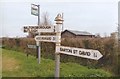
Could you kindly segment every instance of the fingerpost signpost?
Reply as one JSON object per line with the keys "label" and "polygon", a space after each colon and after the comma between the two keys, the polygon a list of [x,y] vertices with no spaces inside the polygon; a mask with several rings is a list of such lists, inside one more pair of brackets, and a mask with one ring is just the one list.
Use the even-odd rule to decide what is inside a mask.
{"label": "fingerpost signpost", "polygon": [[[24,32],[28,32],[32,31],[30,32],[38,33],[37,37],[36,35],[35,38],[33,39],[35,39],[38,52],[38,62],[40,65],[40,42],[51,42],[56,43],[55,54],[55,78],[59,79],[60,71],[60,53],[74,56],[85,58],[96,60],[99,60],[103,55],[97,50],[90,49],[78,48],[73,47],[61,46],[61,37],[62,27],[63,21],[64,21],[62,16],[60,15],[62,14],[58,14],[56,18],[55,17],[56,24],[55,26],[49,25],[40,25],[39,22],[39,10],[38,13],[34,14],[37,16],[38,16],[38,26],[25,26],[24,28]],[[44,32],[49,33],[54,33],[57,35],[40,35],[40,34]],[[28,45],[29,48],[36,48],[32,45]],[[39,5],[33,5],[36,7],[36,6],[38,7],[38,11],[39,9]],[[36,10],[35,7],[34,10]]]}
{"label": "fingerpost signpost", "polygon": [[[62,25],[63,21],[64,21],[62,17],[61,18],[61,14],[58,14],[56,18],[55,17],[56,24],[57,25],[53,28],[55,33],[56,33],[56,37],[55,35],[53,36],[47,36],[49,35],[45,36],[41,35],[42,36],[37,35],[35,38],[36,41],[45,42],[52,42],[56,43],[55,58],[55,78],[59,79],[57,78],[59,78],[60,70],[60,53],[69,55],[76,56],[84,58],[92,59],[97,60],[101,58],[102,56],[102,55],[98,50],[88,49],[78,48],[70,47],[62,46],[60,45],[61,41],[61,37]],[[38,32],[48,32],[46,33],[50,32],[54,32],[53,31],[52,29],[47,30],[49,29],[45,29],[41,28],[43,29],[38,29]],[[43,31],[40,31],[41,30]]]}

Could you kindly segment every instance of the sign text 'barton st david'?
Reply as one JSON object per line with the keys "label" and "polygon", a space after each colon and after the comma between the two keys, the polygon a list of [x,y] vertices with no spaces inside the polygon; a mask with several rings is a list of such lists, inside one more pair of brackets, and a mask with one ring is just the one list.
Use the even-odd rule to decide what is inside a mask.
{"label": "sign text 'barton st david'", "polygon": [[97,60],[101,58],[102,56],[102,55],[98,50],[88,49],[78,48],[70,47],[60,46],[56,46],[56,52],[63,53],[64,54],[76,56],[85,58]]}

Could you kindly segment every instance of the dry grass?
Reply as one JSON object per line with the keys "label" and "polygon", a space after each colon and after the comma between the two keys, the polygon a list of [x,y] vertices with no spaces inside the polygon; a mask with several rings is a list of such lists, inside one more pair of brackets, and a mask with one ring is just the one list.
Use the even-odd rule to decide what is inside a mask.
{"label": "dry grass", "polygon": [[5,56],[3,56],[2,61],[3,72],[4,71],[14,71],[19,69],[19,63],[16,59]]}

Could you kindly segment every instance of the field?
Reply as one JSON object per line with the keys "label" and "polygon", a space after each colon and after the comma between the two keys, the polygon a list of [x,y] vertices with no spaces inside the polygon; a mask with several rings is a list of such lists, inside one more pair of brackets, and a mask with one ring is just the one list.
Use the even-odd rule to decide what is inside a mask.
{"label": "field", "polygon": [[[5,77],[54,77],[55,63],[55,61],[50,59],[46,59],[42,58],[40,64],[37,63],[37,61],[36,57],[32,56],[28,56],[28,58],[25,53],[10,50],[2,49],[2,76]],[[71,63],[70,62],[66,63],[61,63],[60,66],[60,77],[109,77],[113,75],[101,69],[91,69],[81,65],[75,63]]]}

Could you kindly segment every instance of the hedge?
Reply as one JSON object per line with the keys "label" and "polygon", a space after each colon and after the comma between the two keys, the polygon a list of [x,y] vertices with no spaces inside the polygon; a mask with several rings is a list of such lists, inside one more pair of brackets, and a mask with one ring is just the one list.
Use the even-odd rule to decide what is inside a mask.
{"label": "hedge", "polygon": [[[98,50],[102,53],[103,57],[97,61],[96,60],[92,60],[78,57],[70,56],[62,54],[61,55],[61,62],[72,62],[77,63],[82,65],[87,66],[90,68],[92,67],[93,68],[100,68],[100,67],[108,71],[111,71],[116,74],[116,73],[120,72],[119,70],[118,72],[118,66],[120,66],[118,63],[118,54],[120,55],[118,51],[119,51],[118,49],[119,45],[118,47],[118,41],[117,43],[116,39],[109,37],[105,37],[107,38],[92,38],[88,39],[68,38],[62,38],[61,45],[64,46],[76,47],[80,48],[93,49]],[[4,47],[4,48],[12,50],[19,51],[26,53],[28,53],[32,55],[36,56],[36,49],[31,49],[27,47],[27,44],[33,44],[35,45],[36,43],[34,39],[32,38],[4,38],[2,39],[2,43]],[[55,57],[55,43],[51,43],[43,42],[41,44],[41,56],[45,58],[53,59],[54,61]]]}

